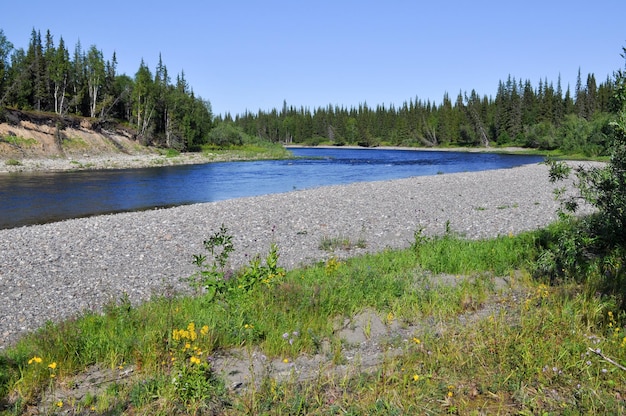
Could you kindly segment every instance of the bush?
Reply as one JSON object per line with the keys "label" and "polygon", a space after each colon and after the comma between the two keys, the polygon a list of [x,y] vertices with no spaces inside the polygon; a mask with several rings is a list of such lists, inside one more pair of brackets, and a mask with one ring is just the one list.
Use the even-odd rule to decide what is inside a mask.
{"label": "bush", "polygon": [[209,132],[208,139],[210,143],[221,148],[233,146],[240,146],[244,144],[246,136],[242,129],[231,123],[223,122]]}
{"label": "bush", "polygon": [[[561,215],[563,228],[554,234],[554,238],[544,243],[544,251],[538,264],[540,270],[549,274],[553,280],[557,277],[567,277],[583,280],[597,279],[602,289],[621,299],[622,307],[626,307],[626,287],[620,283],[625,280],[626,242],[626,111],[621,111],[616,121],[610,123],[611,128],[610,135],[612,139],[611,156],[609,163],[603,166],[579,167],[575,169],[577,194],[563,199]],[[549,161],[551,182],[555,182],[569,177],[573,170],[563,162]],[[581,200],[597,208],[597,213],[578,220],[572,215],[578,211]],[[557,195],[562,195],[562,189],[557,191]]]}
{"label": "bush", "polygon": [[525,128],[525,140],[524,145],[525,147],[536,148],[546,150],[552,150],[560,146],[556,139],[556,134],[553,124],[548,122],[541,122]]}

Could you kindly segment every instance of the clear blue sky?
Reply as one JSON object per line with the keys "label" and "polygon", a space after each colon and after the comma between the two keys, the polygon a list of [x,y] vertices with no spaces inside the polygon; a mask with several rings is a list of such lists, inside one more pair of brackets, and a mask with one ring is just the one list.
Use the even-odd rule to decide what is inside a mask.
{"label": "clear blue sky", "polygon": [[95,44],[109,60],[116,51],[119,71],[133,77],[142,59],[154,71],[160,53],[172,79],[183,70],[195,94],[210,101],[215,114],[280,109],[285,99],[289,105],[313,108],[330,104],[351,107],[365,102],[369,105],[399,105],[416,97],[439,103],[447,91],[453,100],[459,92],[475,89],[478,94],[495,96],[498,82],[510,76],[531,82],[536,88],[541,78],[556,83],[560,74],[563,90],[569,85],[573,93],[579,67],[584,78],[593,72],[599,84],[625,64],[620,54],[626,43],[626,0],[467,1],[371,0],[352,1],[332,0],[249,1],[235,0],[122,1],[116,0],[90,2],[30,0],[8,2],[0,7],[0,28],[15,47],[27,48],[32,27],[40,31],[45,40],[45,31],[50,29],[56,45],[62,36],[71,54],[79,39],[84,50]]}

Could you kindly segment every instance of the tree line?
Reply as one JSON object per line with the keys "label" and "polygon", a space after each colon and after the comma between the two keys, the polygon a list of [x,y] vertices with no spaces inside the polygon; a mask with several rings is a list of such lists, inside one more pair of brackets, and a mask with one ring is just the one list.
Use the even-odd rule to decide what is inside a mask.
{"label": "tree line", "polygon": [[389,145],[398,146],[479,146],[508,145],[550,150],[559,148],[567,152],[579,152],[590,156],[606,154],[608,144],[608,123],[618,109],[615,100],[616,80],[608,78],[599,85],[593,74],[588,74],[584,82],[579,70],[574,92],[568,86],[564,92],[560,79],[555,84],[543,78],[535,88],[529,80],[521,81],[509,76],[507,80],[499,82],[496,97],[479,96],[473,89],[470,93],[459,92],[454,101],[446,92],[440,104],[415,98],[397,107],[393,105],[378,105],[372,108],[365,103],[349,108],[331,105],[314,109],[289,106],[284,101],[282,108],[254,113],[247,112],[243,115],[218,117],[218,121],[232,123],[246,133],[274,141],[315,145],[323,142],[336,145],[352,144],[367,146]]}
{"label": "tree line", "polygon": [[608,124],[618,110],[615,101],[618,76],[598,83],[593,73],[583,77],[579,71],[573,92],[568,85],[564,91],[559,78],[555,84],[543,78],[536,87],[528,80],[518,80],[510,76],[499,83],[495,97],[460,91],[453,100],[446,92],[439,103],[415,98],[396,106],[359,104],[355,107],[329,106],[314,108],[289,106],[283,101],[282,109],[213,117],[210,102],[194,95],[182,71],[172,80],[160,56],[154,72],[142,60],[134,77],[118,73],[115,52],[107,61],[95,44],[84,50],[79,40],[70,55],[62,36],[56,45],[49,30],[44,38],[33,28],[27,50],[13,47],[0,28],[0,105],[21,109],[53,112],[60,115],[71,114],[127,123],[137,130],[137,139],[143,143],[182,150],[196,150],[207,144],[222,147],[241,144],[253,138],[274,142],[315,145],[321,143],[337,145],[354,144],[368,147],[382,145],[405,146],[476,146],[507,145],[582,153],[590,156],[606,154],[608,146]]}
{"label": "tree line", "polygon": [[94,44],[85,50],[78,40],[71,54],[61,36],[56,45],[49,29],[43,39],[40,31],[32,30],[28,48],[15,48],[0,28],[0,106],[55,113],[59,115],[71,114],[126,123],[136,128],[138,140],[143,143],[182,150],[194,150],[205,144],[213,127],[213,116],[210,102],[194,95],[182,71],[172,80],[160,57],[154,73],[142,60],[134,77],[117,73],[117,61],[115,53],[106,61],[102,53]]}

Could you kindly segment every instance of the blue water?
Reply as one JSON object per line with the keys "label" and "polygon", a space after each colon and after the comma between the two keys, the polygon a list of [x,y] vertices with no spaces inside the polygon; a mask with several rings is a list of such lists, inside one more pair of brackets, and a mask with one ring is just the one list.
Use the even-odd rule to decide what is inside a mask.
{"label": "blue water", "polygon": [[50,173],[25,173],[0,175],[0,229],[114,212],[132,211],[268,194],[328,185],[394,179],[426,175],[508,168],[543,161],[541,156],[509,155],[478,153],[405,150],[316,148],[293,148],[293,153],[298,158],[291,160],[212,163],[208,164],[134,169]]}

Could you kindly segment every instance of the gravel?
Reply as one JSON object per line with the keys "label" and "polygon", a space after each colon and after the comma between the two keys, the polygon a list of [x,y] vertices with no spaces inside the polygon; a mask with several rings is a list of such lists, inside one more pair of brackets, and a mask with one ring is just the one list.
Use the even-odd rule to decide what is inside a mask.
{"label": "gravel", "polygon": [[[265,255],[273,241],[280,249],[280,264],[288,269],[333,257],[344,257],[391,248],[402,248],[411,245],[416,230],[421,229],[428,235],[444,233],[446,227],[469,238],[481,238],[520,232],[545,226],[555,220],[558,206],[552,192],[555,186],[548,181],[547,167],[541,163],[503,170],[415,177],[407,179],[324,187],[278,194],[146,211],[90,217],[42,225],[0,230],[0,340],[0,349],[9,345],[22,334],[36,330],[48,321],[58,321],[88,310],[100,310],[105,305],[126,295],[135,304],[170,290],[189,292],[189,286],[182,279],[194,273],[193,254],[205,253],[201,243],[224,224],[233,238],[235,251],[231,256],[231,266],[235,268],[247,263],[255,254]],[[349,250],[339,248],[331,252],[319,248],[324,238],[345,240],[352,243]],[[358,242],[365,242],[366,248],[356,248]]]}

